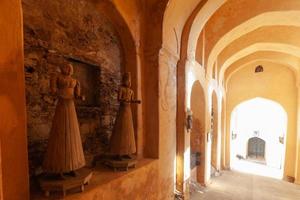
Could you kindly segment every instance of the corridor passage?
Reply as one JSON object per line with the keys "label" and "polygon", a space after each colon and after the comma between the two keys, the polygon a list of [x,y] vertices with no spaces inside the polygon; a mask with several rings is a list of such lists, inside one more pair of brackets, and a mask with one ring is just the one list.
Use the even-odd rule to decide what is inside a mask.
{"label": "corridor passage", "polygon": [[265,177],[260,176],[241,173],[233,171],[224,171],[221,176],[213,178],[211,184],[204,190],[203,194],[199,193],[193,194],[191,199],[194,200],[300,200],[300,186],[283,181]]}

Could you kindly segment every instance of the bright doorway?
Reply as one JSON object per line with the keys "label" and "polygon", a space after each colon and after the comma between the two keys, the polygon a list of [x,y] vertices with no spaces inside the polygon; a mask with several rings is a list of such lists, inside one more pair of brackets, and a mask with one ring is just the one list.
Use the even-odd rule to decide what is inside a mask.
{"label": "bright doorway", "polygon": [[234,108],[231,114],[231,128],[230,132],[231,136],[230,144],[231,148],[231,169],[243,172],[248,173],[282,179],[283,175],[285,152],[285,143],[287,128],[287,113],[280,104],[270,100],[262,98],[256,98],[243,102]]}

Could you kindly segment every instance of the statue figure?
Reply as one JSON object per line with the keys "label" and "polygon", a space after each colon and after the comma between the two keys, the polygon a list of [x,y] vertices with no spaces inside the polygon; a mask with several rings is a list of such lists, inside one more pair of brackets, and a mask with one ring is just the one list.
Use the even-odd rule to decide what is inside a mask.
{"label": "statue figure", "polygon": [[120,88],[118,96],[118,100],[120,101],[120,106],[118,115],[116,119],[115,124],[111,138],[110,145],[110,154],[117,156],[120,160],[125,158],[130,159],[132,154],[136,153],[136,146],[134,130],[132,115],[131,106],[132,103],[142,103],[138,100],[134,100],[134,93],[131,88],[131,74],[128,72],[124,74],[122,86]]}
{"label": "statue figure", "polygon": [[49,174],[58,174],[63,177],[64,173],[70,173],[76,176],[75,170],[79,169],[85,166],[85,160],[82,145],[77,116],[74,103],[74,98],[78,98],[85,99],[81,95],[79,82],[71,77],[73,73],[73,66],[70,64],[66,64],[61,67],[61,74],[52,78],[50,84],[51,93],[57,95],[58,99],[50,133],[47,151],[44,159],[43,166],[44,171]]}

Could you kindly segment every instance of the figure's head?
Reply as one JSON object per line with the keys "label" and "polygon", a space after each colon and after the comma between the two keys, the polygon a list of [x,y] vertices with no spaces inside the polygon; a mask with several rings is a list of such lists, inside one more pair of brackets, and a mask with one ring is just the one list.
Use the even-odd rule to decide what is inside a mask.
{"label": "figure's head", "polygon": [[123,85],[127,87],[131,87],[131,73],[130,72],[126,72],[125,74],[124,72],[123,79]]}
{"label": "figure's head", "polygon": [[59,68],[61,69],[61,73],[64,75],[72,75],[73,73],[73,66],[70,64],[68,63],[63,65]]}

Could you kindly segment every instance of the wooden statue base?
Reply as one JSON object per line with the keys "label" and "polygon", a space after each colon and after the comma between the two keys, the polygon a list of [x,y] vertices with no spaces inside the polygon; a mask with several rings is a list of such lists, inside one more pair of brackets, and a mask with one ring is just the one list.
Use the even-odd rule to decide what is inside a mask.
{"label": "wooden statue base", "polygon": [[80,189],[82,193],[84,190],[84,185],[88,185],[93,174],[91,170],[84,168],[77,171],[76,172],[76,176],[73,177],[69,176],[64,179],[60,180],[43,177],[39,179],[39,182],[42,189],[45,193],[45,196],[48,197],[50,196],[50,192],[62,192],[63,196],[66,196],[67,191],[71,189],[77,188],[81,188]]}
{"label": "wooden statue base", "polygon": [[136,167],[137,161],[136,159],[128,159],[120,160],[108,159],[104,161],[104,164],[114,169],[114,171],[120,170],[124,170],[128,171],[129,168],[134,168]]}

